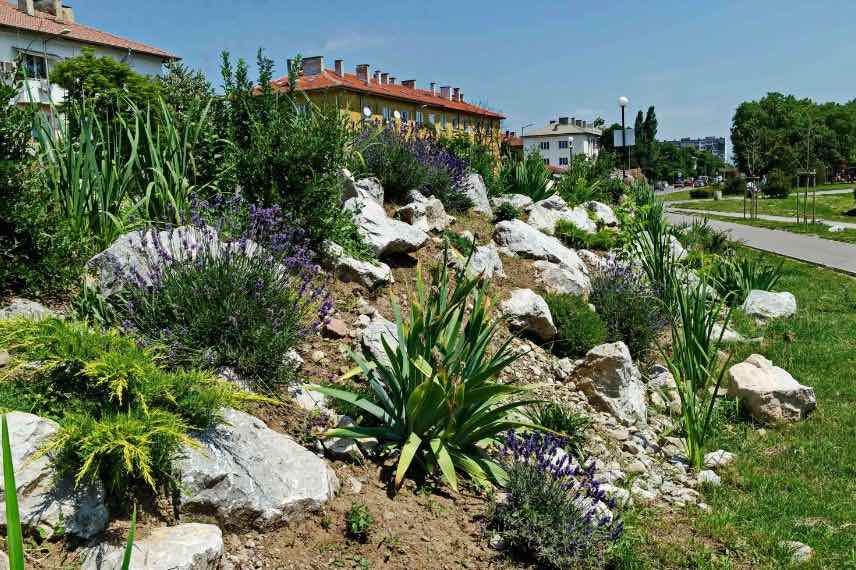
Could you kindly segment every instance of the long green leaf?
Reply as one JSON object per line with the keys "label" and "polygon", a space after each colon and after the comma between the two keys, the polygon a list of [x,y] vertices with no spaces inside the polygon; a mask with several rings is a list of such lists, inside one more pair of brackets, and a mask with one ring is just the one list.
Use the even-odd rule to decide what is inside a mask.
{"label": "long green leaf", "polygon": [[396,489],[400,488],[404,478],[422,442],[419,436],[412,432],[402,448],[396,471],[395,482]]}
{"label": "long green leaf", "polygon": [[127,542],[125,547],[121,569],[124,570],[130,570],[131,559],[133,552],[136,531],[137,509],[135,505],[132,514],[131,522],[129,530]]}
{"label": "long green leaf", "polygon": [[7,531],[7,547],[9,559],[10,570],[24,570],[23,535],[17,497],[17,489],[8,430],[7,416],[3,414],[2,419],[2,455]]}

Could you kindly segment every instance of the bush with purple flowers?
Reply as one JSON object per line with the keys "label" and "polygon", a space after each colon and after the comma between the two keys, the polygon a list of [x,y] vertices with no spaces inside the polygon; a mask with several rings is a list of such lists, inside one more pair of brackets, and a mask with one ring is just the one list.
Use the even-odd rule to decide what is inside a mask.
{"label": "bush with purple flowers", "polygon": [[403,129],[386,128],[376,133],[364,132],[362,137],[364,149],[363,156],[367,169],[381,181],[387,197],[392,201],[401,200],[409,190],[418,190],[424,194],[437,196],[449,211],[465,211],[472,207],[472,201],[459,189],[465,180],[468,166],[466,162],[444,149],[434,141]]}
{"label": "bush with purple flowers", "polygon": [[607,342],[623,341],[628,347],[633,358],[645,361],[650,359],[654,341],[667,323],[663,305],[658,296],[642,276],[630,266],[619,263],[611,263],[604,268],[593,273],[591,280],[592,288],[589,300],[596,308],[607,329]]}
{"label": "bush with purple flowers", "polygon": [[557,569],[599,567],[609,546],[619,538],[623,531],[623,523],[615,511],[615,502],[606,496],[594,476],[595,464],[581,465],[562,449],[563,439],[535,431],[518,434],[512,430],[507,433],[505,444],[500,450],[508,476],[505,499],[493,504],[488,515],[488,529],[498,534],[507,552],[517,558],[535,562],[539,568]]}
{"label": "bush with purple flowers", "polygon": [[[284,355],[302,338],[319,327],[332,308],[332,301],[322,281],[318,266],[313,264],[300,232],[289,229],[278,208],[245,207],[242,202],[235,200],[224,206],[239,213],[234,217],[222,216],[230,222],[207,225],[201,215],[195,213],[192,226],[172,231],[169,240],[151,239],[144,252],[152,276],[137,275],[136,282],[122,294],[122,302],[116,304],[125,327],[134,329],[150,341],[168,346],[170,358],[175,365],[193,364],[211,367],[229,366],[260,388],[288,381],[294,364]],[[178,251],[163,245],[181,241]]]}

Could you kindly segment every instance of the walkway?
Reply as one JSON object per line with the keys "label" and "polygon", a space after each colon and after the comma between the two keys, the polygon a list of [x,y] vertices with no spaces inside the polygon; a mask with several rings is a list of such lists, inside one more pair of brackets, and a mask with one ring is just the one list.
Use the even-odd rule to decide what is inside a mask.
{"label": "walkway", "polygon": [[[667,208],[670,212],[716,216],[744,219],[742,212],[730,212],[685,208]],[[761,220],[788,223],[796,223],[796,216],[778,216],[772,215],[760,214],[756,217]],[[817,223],[829,226],[839,226],[850,229],[856,229],[856,223],[817,219]]]}
{"label": "walkway", "polygon": [[[856,245],[828,240],[813,236],[763,228],[716,220],[709,220],[709,225],[715,229],[727,231],[733,240],[739,241],[752,248],[773,253],[794,259],[856,275]],[[672,223],[690,223],[699,216],[669,212],[668,217]]]}

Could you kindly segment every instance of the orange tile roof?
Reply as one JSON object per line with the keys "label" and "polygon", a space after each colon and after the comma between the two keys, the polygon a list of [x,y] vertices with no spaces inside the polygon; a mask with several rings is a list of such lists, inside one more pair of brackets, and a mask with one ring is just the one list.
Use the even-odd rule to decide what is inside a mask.
{"label": "orange tile roof", "polygon": [[[157,56],[167,60],[179,60],[177,56],[163,50],[141,43],[119,37],[109,33],[76,23],[58,21],[55,15],[36,10],[34,16],[30,16],[17,8],[17,3],[11,4],[6,0],[0,0],[0,27],[5,27],[35,32],[48,35],[57,36],[89,44],[107,46]],[[60,34],[64,29],[68,29],[70,33]]]}
{"label": "orange tile roof", "polygon": [[[337,88],[387,97],[412,102],[425,104],[454,111],[463,112],[491,118],[504,119],[503,115],[466,102],[449,100],[433,94],[428,90],[407,87],[400,84],[379,84],[373,78],[367,83],[362,81],[354,74],[348,74],[340,75],[326,68],[322,73],[308,76],[301,76],[298,81],[298,91],[310,91]],[[288,76],[270,82],[274,89],[288,89]]]}

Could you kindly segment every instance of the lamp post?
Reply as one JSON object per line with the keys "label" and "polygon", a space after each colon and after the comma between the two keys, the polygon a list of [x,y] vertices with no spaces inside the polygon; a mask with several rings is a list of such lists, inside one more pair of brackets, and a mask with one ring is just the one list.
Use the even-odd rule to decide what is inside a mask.
{"label": "lamp post", "polygon": [[623,176],[626,176],[626,172],[630,170],[630,159],[629,150],[627,146],[625,120],[625,108],[629,103],[629,99],[625,96],[620,96],[618,101],[621,111],[622,142],[623,147],[626,155],[626,169]]}

